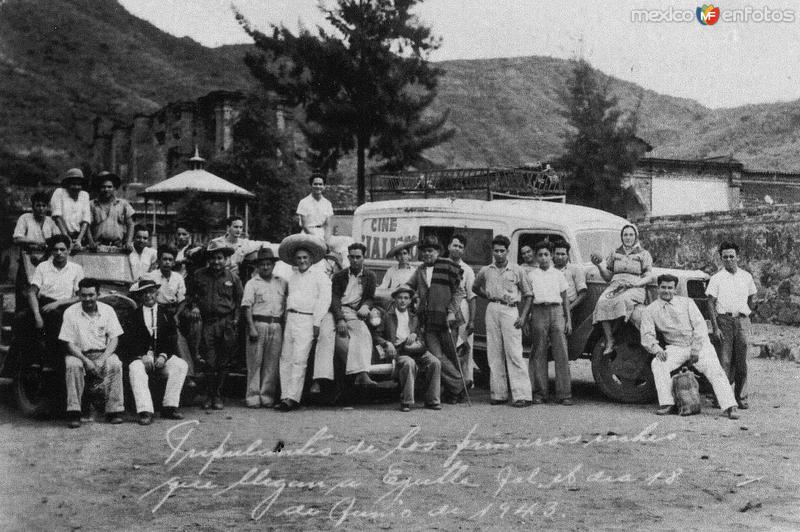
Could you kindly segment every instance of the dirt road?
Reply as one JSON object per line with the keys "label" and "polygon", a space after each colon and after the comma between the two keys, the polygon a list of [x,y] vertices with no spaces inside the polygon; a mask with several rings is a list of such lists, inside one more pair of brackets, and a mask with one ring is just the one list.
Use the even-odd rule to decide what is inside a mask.
{"label": "dirt road", "polygon": [[486,391],[475,393],[475,406],[447,406],[440,412],[417,409],[406,415],[396,410],[396,404],[366,406],[355,409],[308,409],[288,414],[233,406],[214,414],[188,407],[186,423],[158,421],[149,427],[92,423],[71,431],[60,421],[34,421],[20,417],[3,394],[0,416],[0,530],[214,530],[232,528],[246,530],[387,529],[406,530],[614,529],[641,530],[800,530],[799,364],[751,359],[751,407],[739,421],[728,421],[708,406],[696,417],[655,417],[654,407],[611,404],[596,392],[585,362],[573,363],[575,406],[544,405],[521,409],[489,405]]}

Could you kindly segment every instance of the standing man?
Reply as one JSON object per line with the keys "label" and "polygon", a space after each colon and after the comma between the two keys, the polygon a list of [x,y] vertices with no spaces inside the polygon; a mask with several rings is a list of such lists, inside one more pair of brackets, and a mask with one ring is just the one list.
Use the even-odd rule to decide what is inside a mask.
{"label": "standing man", "polygon": [[154,409],[149,386],[149,374],[158,374],[166,377],[166,386],[162,404],[161,414],[164,419],[179,420],[184,418],[178,410],[181,392],[188,370],[186,361],[177,356],[177,331],[173,317],[157,301],[158,283],[148,278],[134,283],[128,291],[139,300],[140,306],[134,313],[128,328],[123,337],[120,351],[125,354],[125,360],[129,368],[129,378],[140,425],[151,425]]}
{"label": "standing man", "polygon": [[757,291],[752,275],[738,267],[739,247],[734,243],[725,241],[720,245],[719,251],[724,267],[711,277],[705,294],[709,297],[710,317],[714,336],[720,341],[721,347],[719,355],[720,363],[734,389],[734,394],[738,407],[742,409],[749,408],[747,397],[747,352],[750,327],[750,319],[753,297]]}
{"label": "standing man", "polygon": [[175,236],[175,246],[176,252],[174,268],[185,280],[189,271],[188,265],[190,258],[194,251],[199,250],[201,246],[195,246],[192,241],[192,236],[187,227],[179,225],[176,229]]}
{"label": "standing man", "polygon": [[61,327],[61,322],[58,309],[78,301],[76,294],[81,280],[84,276],[83,267],[68,260],[71,242],[67,235],[58,234],[48,238],[47,243],[50,259],[38,264],[30,280],[30,288],[28,292],[28,302],[35,329],[39,338],[44,338],[44,342],[35,344],[40,348],[36,362],[53,367],[60,362],[57,358],[60,354],[56,341]]}
{"label": "standing man", "polygon": [[13,234],[13,241],[16,245],[26,247],[30,249],[41,249],[45,248],[47,239],[57,234],[60,234],[58,227],[51,217],[46,214],[48,206],[48,199],[46,193],[38,191],[32,194],[30,198],[32,209],[32,213],[23,213],[18,219]]}
{"label": "standing man", "polygon": [[476,311],[476,296],[472,289],[475,281],[475,274],[473,269],[462,260],[467,244],[467,238],[461,234],[454,234],[451,238],[448,247],[449,258],[461,269],[461,279],[459,285],[458,294],[461,302],[460,308],[464,322],[459,326],[456,347],[459,354],[459,360],[468,387],[473,383],[473,368],[474,322]]}
{"label": "standing man", "polygon": [[119,247],[130,253],[133,249],[133,237],[134,223],[133,218],[135,211],[128,201],[115,197],[115,191],[120,185],[120,179],[117,175],[107,171],[102,171],[97,176],[96,181],[98,188],[98,196],[89,203],[92,217],[91,228],[92,238],[95,244]]}
{"label": "standing man", "polygon": [[78,250],[82,249],[82,244],[84,237],[92,238],[88,230],[91,219],[90,199],[88,193],[82,189],[85,179],[82,171],[76,167],[67,171],[61,182],[61,186],[54,191],[50,200],[51,214],[61,233],[70,237],[71,241],[71,247]]}
{"label": "standing man", "polygon": [[548,348],[552,352],[556,375],[556,400],[563,405],[568,406],[573,404],[571,397],[571,380],[566,336],[571,335],[571,320],[567,280],[561,272],[552,266],[550,250],[553,248],[549,241],[540,241],[533,248],[540,266],[527,274],[533,296],[532,301],[531,319],[534,342],[534,349],[529,361],[529,372],[533,387],[533,404],[541,404],[548,399]]}
{"label": "standing man", "polygon": [[422,370],[425,407],[434,410],[441,410],[440,396],[441,378],[441,362],[428,351],[422,341],[417,316],[409,309],[415,292],[406,285],[402,285],[393,290],[392,295],[394,302],[386,314],[382,324],[382,329],[376,343],[384,348],[388,358],[396,360],[395,372],[400,383],[401,395],[400,410],[408,413],[415,402],[415,383],[418,371]]}
{"label": "standing man", "polygon": [[129,261],[131,268],[133,280],[138,280],[148,273],[155,269],[158,258],[157,251],[148,245],[150,240],[149,230],[145,226],[137,225],[134,230],[133,250],[129,253]]}
{"label": "standing man", "polygon": [[326,183],[324,175],[315,173],[309,178],[309,182],[311,189],[311,193],[300,201],[297,207],[296,213],[299,217],[299,223],[303,233],[317,236],[326,241],[329,233],[329,218],[334,215],[332,204],[322,194],[325,188]]}
{"label": "standing man", "polygon": [[269,247],[259,249],[255,258],[257,275],[248,280],[245,286],[241,304],[243,308],[248,330],[248,340],[246,348],[247,382],[245,400],[247,407],[256,408],[261,406],[269,408],[274,407],[278,398],[279,366],[283,335],[282,323],[285,311],[286,297],[288,284],[286,280],[272,274],[277,258]]}
{"label": "standing man", "polygon": [[[531,302],[531,288],[524,271],[519,265],[509,263],[507,256],[510,241],[505,235],[496,235],[492,242],[494,262],[480,270],[473,286],[473,291],[479,296],[489,300],[485,317],[487,341],[487,354],[490,370],[490,403],[496,405],[508,402],[510,381],[512,406],[517,407],[529,406],[532,402],[531,381],[522,356],[522,326],[526,322]],[[521,315],[518,306],[523,303]]]}
{"label": "standing man", "polygon": [[239,275],[239,267],[247,254],[259,250],[267,242],[255,241],[242,237],[244,230],[244,221],[241,216],[235,215],[228,218],[225,235],[213,239],[212,242],[232,248],[235,252],[228,258],[227,267],[234,273]]}
{"label": "standing man", "polygon": [[[644,309],[641,324],[642,346],[655,357],[651,364],[660,405],[656,415],[664,415],[675,413],[675,409],[670,372],[688,361],[710,381],[719,404],[724,413],[731,419],[738,419],[739,415],[736,411],[736,401],[731,387],[709,339],[706,322],[693,300],[689,298],[675,295],[678,279],[670,274],[662,274],[657,278],[659,298]],[[656,335],[657,331],[663,334],[666,345],[662,350]]]}
{"label": "standing man", "polygon": [[465,390],[454,340],[451,329],[458,327],[463,320],[461,316],[459,291],[460,275],[461,269],[449,259],[440,257],[442,247],[437,237],[432,235],[424,238],[420,246],[423,262],[409,280],[408,286],[415,291],[419,300],[418,313],[424,334],[424,342],[430,352],[440,360],[444,400],[452,404],[462,401],[465,397]]}
{"label": "standing man", "polygon": [[203,319],[203,325],[200,349],[201,355],[195,362],[197,367],[205,372],[206,386],[206,398],[203,404],[204,409],[220,410],[224,408],[222,397],[222,390],[227,373],[230,358],[235,348],[239,309],[243,291],[241,282],[237,276],[226,269],[227,259],[234,253],[234,249],[212,241],[205,250],[207,266],[198,270],[191,279],[187,292],[188,307],[192,319]]}
{"label": "standing man", "polygon": [[570,311],[578,305],[584,300],[588,290],[585,277],[585,273],[580,266],[569,262],[569,252],[571,248],[570,244],[564,240],[557,240],[554,244],[552,261],[555,268],[563,274],[567,282],[567,295]]}
{"label": "standing man", "polygon": [[[368,371],[371,363],[372,347],[372,337],[365,321],[369,318],[377,283],[376,274],[363,266],[366,249],[364,244],[356,242],[348,246],[349,267],[334,274],[332,280],[330,312],[335,326],[335,334],[342,338],[348,338],[345,368],[345,375],[355,375],[354,384],[358,387],[368,387],[376,384],[369,376]],[[329,338],[327,342],[322,342],[322,334],[329,334],[334,332],[321,329],[314,364],[314,377],[317,385],[321,387],[320,380],[334,381],[337,374],[334,370],[335,342],[333,338]],[[324,350],[319,347],[323,345],[330,346]]]}
{"label": "standing man", "polygon": [[411,251],[417,244],[417,240],[407,242],[403,242],[390,249],[386,256],[387,259],[395,258],[398,264],[389,268],[384,275],[381,284],[376,288],[379,290],[392,290],[407,283],[410,278],[414,273],[414,269],[410,266],[411,256]]}
{"label": "standing man", "polygon": [[63,321],[58,339],[66,343],[67,353],[65,360],[66,368],[67,413],[70,428],[78,428],[81,424],[81,402],[87,373],[101,380],[105,398],[105,412],[108,423],[121,424],[124,410],[122,364],[116,353],[118,338],[123,332],[115,312],[111,306],[97,301],[99,293],[99,282],[93,279],[85,278],[79,282],[78,295],[81,301],[67,308],[63,315]]}
{"label": "standing man", "polygon": [[323,259],[326,249],[324,242],[318,237],[304,234],[295,234],[284,238],[279,247],[279,256],[283,261],[294,265],[297,269],[288,280],[287,315],[280,361],[281,402],[275,407],[279,410],[286,412],[299,408],[302,395],[308,360],[312,344],[319,334],[320,323],[331,305],[331,282],[325,275],[310,266]]}

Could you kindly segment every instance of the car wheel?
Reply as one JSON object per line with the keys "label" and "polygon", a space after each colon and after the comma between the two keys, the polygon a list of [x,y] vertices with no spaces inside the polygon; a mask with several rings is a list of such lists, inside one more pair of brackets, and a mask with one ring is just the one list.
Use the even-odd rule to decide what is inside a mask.
{"label": "car wheel", "polygon": [[651,356],[637,343],[623,342],[618,344],[614,352],[604,355],[605,341],[601,339],[595,345],[592,351],[592,373],[596,383],[604,395],[615,401],[625,403],[647,403],[653,401],[656,396],[655,384],[650,366]]}
{"label": "car wheel", "polygon": [[16,372],[13,384],[13,392],[18,407],[23,414],[30,417],[45,417],[54,411],[57,394],[51,378],[39,368],[21,367]]}

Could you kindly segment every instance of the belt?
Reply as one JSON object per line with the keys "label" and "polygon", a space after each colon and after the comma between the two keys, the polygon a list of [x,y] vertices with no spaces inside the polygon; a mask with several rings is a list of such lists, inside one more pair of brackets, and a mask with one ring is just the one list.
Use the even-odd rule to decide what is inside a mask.
{"label": "belt", "polygon": [[254,315],[253,317],[253,321],[258,322],[267,323],[269,324],[278,323],[282,322],[280,317],[266,316],[260,316]]}
{"label": "belt", "polygon": [[290,309],[286,312],[298,314],[302,315],[313,316],[313,313],[311,312],[307,312],[299,311],[294,309]]}
{"label": "belt", "polygon": [[548,306],[556,306],[556,305],[560,306],[563,304],[559,302],[546,302],[544,303],[533,303],[533,306],[539,306],[543,307]]}
{"label": "belt", "polygon": [[746,318],[749,316],[741,313],[723,313],[720,315],[733,318]]}
{"label": "belt", "polygon": [[513,302],[509,303],[499,299],[490,299],[488,300],[492,303],[496,303],[504,306],[513,307],[517,307],[517,306],[519,302]]}

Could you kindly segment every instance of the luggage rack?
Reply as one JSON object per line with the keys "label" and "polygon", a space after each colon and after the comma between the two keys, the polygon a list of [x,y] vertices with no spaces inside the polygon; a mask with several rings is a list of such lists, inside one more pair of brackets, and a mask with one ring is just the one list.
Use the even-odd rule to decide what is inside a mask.
{"label": "luggage rack", "polygon": [[566,195],[560,177],[548,164],[546,167],[524,168],[474,168],[434,170],[421,172],[379,173],[370,175],[370,201],[416,197],[428,198],[444,196],[487,200],[517,198],[565,202]]}

